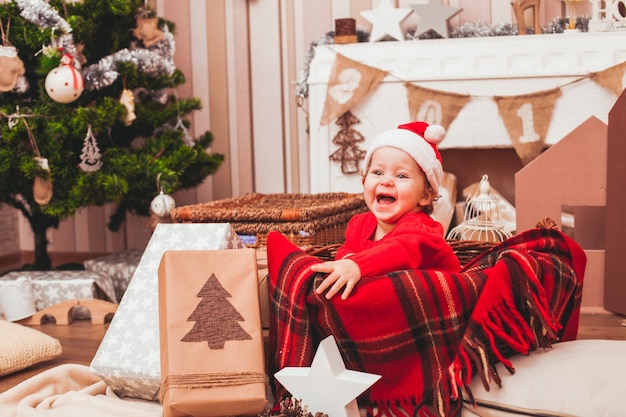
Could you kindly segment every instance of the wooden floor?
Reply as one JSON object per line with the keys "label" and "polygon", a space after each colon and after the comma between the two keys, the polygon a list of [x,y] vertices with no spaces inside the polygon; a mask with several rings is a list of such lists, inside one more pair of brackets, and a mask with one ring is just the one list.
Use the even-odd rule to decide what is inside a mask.
{"label": "wooden floor", "polygon": [[579,328],[578,339],[596,339],[619,340],[626,340],[626,317],[620,315],[610,314],[581,314]]}
{"label": "wooden floor", "polygon": [[[88,320],[76,320],[66,326],[49,323],[32,327],[42,331],[60,340],[64,353],[58,358],[29,368],[4,377],[0,377],[0,393],[5,391],[22,381],[46,369],[54,367],[64,363],[76,363],[89,366],[109,325],[110,324],[93,324]],[[578,339],[595,339],[626,340],[626,318],[611,314],[581,314]]]}

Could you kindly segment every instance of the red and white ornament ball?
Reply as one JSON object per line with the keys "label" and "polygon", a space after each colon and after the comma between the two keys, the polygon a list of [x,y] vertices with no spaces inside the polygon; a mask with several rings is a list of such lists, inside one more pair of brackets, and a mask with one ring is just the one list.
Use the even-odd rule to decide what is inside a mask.
{"label": "red and white ornament ball", "polygon": [[80,72],[72,65],[72,57],[68,55],[64,55],[61,60],[61,65],[49,72],[45,80],[45,88],[47,93],[54,101],[65,104],[73,102],[80,97],[84,89],[84,81]]}

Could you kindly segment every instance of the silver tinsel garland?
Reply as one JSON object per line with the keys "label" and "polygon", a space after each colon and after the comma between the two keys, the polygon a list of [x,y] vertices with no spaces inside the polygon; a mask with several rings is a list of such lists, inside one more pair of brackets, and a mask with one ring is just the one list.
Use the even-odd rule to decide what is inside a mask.
{"label": "silver tinsel garland", "polygon": [[[82,73],[86,90],[97,90],[111,85],[118,77],[117,64],[121,62],[128,62],[134,64],[139,71],[152,77],[171,76],[175,70],[173,58],[175,47],[174,38],[166,26],[161,28],[164,34],[164,39],[147,49],[133,46],[130,50],[126,48],[102,58],[99,62],[82,69]],[[58,46],[75,56],[77,52],[74,43],[71,26],[46,2],[42,0],[15,0],[20,9],[22,17],[41,28],[48,28],[62,33],[56,40]]]}
{"label": "silver tinsel garland", "polygon": [[[305,56],[305,65],[296,82],[296,95],[301,99],[308,97],[308,85],[307,80],[308,80],[310,64],[314,57],[315,47],[323,45],[334,44],[334,31],[330,31],[325,34],[310,44],[310,45]],[[369,38],[369,33],[361,29],[357,29],[357,38],[358,42],[366,42]]]}
{"label": "silver tinsel garland", "polygon": [[311,61],[313,60],[316,46],[334,44],[334,32],[328,32],[310,44],[310,45],[305,56],[304,67],[299,76],[296,82],[296,86],[295,90],[296,96],[302,99],[308,97],[308,80]]}
{"label": "silver tinsel garland", "polygon": [[56,10],[52,8],[49,4],[41,0],[16,0],[17,5],[21,8],[21,16],[40,27],[47,28],[55,28],[67,34],[71,33],[72,29],[68,23],[60,16]]}
{"label": "silver tinsel garland", "polygon": [[141,72],[153,77],[164,76],[171,76],[175,70],[173,59],[175,48],[174,38],[165,25],[161,30],[164,32],[164,40],[159,42],[148,49],[141,48],[133,49],[123,49],[115,53],[102,58],[99,62],[83,69],[82,73],[85,84],[85,89],[90,90],[98,90],[112,84],[118,77],[117,64],[123,62],[132,63]]}

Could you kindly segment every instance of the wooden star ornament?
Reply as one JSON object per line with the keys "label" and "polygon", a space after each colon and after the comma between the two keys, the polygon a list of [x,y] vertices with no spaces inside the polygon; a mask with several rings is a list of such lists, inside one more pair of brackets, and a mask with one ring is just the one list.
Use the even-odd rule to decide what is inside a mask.
{"label": "wooden star ornament", "polygon": [[433,30],[444,38],[449,38],[449,32],[448,21],[453,17],[463,11],[463,9],[444,5],[441,0],[429,0],[425,3],[409,4],[413,10],[419,17],[419,21],[415,35],[417,37],[431,30]]}
{"label": "wooden star ornament", "polygon": [[320,343],[313,360],[310,368],[302,367],[286,367],[274,374],[275,378],[289,391],[293,398],[297,398],[314,413],[320,412],[332,417],[359,417],[360,415],[356,398],[375,383],[381,376],[346,369],[337,345],[333,336],[329,336]]}
{"label": "wooden star ornament", "polygon": [[401,22],[405,20],[412,11],[412,8],[394,8],[389,0],[381,0],[377,8],[373,10],[362,11],[361,15],[372,24],[369,42],[375,42],[384,39],[387,35],[399,41],[404,41],[404,36],[400,26]]}
{"label": "wooden star ornament", "polygon": [[158,18],[150,18],[138,17],[136,20],[137,24],[136,27],[133,31],[134,36],[141,40],[146,48],[148,48],[158,42],[164,39],[164,35],[162,31],[158,29]]}

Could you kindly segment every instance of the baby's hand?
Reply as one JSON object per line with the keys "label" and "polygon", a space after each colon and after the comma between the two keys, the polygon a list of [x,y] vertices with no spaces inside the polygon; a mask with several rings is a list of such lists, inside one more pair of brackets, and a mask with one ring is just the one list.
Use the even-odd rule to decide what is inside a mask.
{"label": "baby's hand", "polygon": [[341,297],[344,301],[348,297],[361,277],[360,269],[356,263],[349,259],[341,259],[343,260],[332,261],[315,264],[310,267],[312,271],[317,272],[328,273],[328,275],[322,282],[315,291],[319,294],[323,293],[327,288],[326,298],[330,299],[344,287]]}

